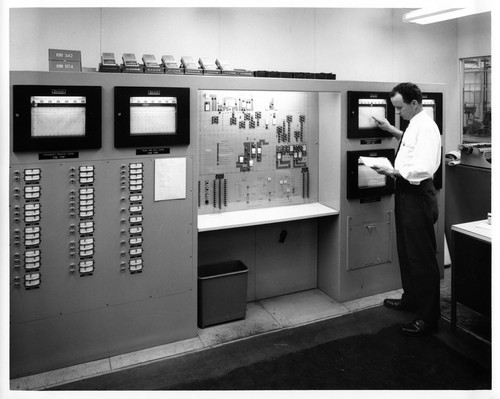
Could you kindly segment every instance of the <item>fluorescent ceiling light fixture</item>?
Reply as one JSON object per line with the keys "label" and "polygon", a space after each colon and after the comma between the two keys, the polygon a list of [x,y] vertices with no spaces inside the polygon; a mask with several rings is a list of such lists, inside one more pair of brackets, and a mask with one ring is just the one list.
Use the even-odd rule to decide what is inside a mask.
{"label": "fluorescent ceiling light fixture", "polygon": [[459,18],[467,16],[491,11],[491,4],[486,4],[490,2],[475,2],[472,5],[461,8],[424,8],[404,14],[403,18],[403,22],[410,23],[425,24],[429,24],[447,20]]}

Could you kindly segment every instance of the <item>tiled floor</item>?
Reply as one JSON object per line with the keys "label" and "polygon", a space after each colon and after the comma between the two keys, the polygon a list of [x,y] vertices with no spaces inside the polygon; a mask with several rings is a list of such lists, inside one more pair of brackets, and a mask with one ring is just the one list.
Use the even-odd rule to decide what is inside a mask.
{"label": "tiled floor", "polygon": [[[17,379],[11,380],[10,385],[11,390],[33,390],[42,389],[81,379],[104,374],[158,360],[191,352],[203,350],[219,345],[259,334],[270,333],[277,330],[292,327],[335,317],[380,305],[384,298],[391,297],[400,297],[402,290],[398,290],[384,293],[343,303],[337,303],[319,290],[311,290],[248,303],[246,319],[198,330],[198,336],[190,339],[109,358]],[[445,269],[444,279],[441,280],[441,289],[442,295],[450,295],[450,269]]]}

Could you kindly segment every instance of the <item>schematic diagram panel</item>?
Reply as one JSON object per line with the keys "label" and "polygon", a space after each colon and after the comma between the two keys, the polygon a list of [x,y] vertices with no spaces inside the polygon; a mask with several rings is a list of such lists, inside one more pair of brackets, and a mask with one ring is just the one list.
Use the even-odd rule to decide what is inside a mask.
{"label": "schematic diagram panel", "polygon": [[318,162],[317,143],[318,139],[317,104],[317,93],[298,92],[208,90],[200,90],[198,103],[199,131],[199,161],[198,204],[199,214],[204,214],[278,206],[303,204],[317,201]]}

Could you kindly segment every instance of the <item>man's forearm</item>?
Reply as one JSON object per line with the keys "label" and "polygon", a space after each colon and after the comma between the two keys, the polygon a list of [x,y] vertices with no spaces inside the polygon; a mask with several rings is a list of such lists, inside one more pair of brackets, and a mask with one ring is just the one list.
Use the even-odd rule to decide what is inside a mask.
{"label": "man's forearm", "polygon": [[395,127],[391,125],[386,131],[390,134],[395,138],[399,140],[400,139],[401,139],[403,132]]}

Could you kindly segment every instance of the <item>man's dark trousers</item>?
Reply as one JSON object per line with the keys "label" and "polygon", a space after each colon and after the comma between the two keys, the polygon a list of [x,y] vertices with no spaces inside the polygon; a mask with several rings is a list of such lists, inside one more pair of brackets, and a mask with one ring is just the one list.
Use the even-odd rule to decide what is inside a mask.
{"label": "man's dark trousers", "polygon": [[404,292],[402,297],[404,305],[416,311],[417,318],[429,323],[436,323],[440,317],[440,275],[438,263],[436,257],[436,241],[434,225],[438,218],[438,210],[437,195],[432,179],[426,179],[418,185],[413,185],[403,178],[397,178],[396,182],[395,201],[395,213],[398,255],[402,282]]}

